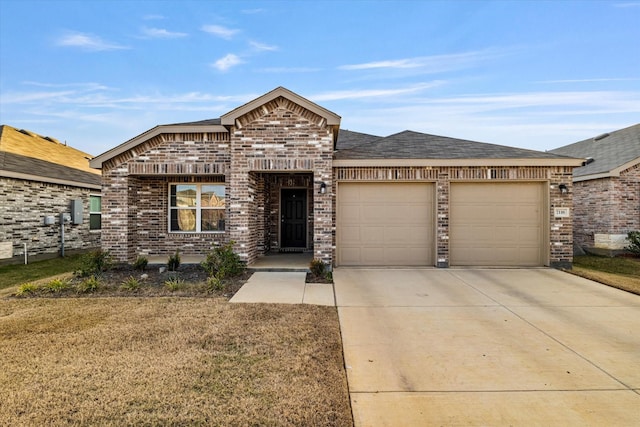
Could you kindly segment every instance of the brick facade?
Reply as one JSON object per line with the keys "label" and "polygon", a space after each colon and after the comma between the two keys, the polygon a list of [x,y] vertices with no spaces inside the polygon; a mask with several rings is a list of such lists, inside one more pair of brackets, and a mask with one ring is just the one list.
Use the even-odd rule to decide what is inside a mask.
{"label": "brick facade", "polygon": [[626,244],[624,238],[629,231],[640,230],[640,165],[636,165],[626,170],[621,172],[619,177],[610,177],[574,182],[575,213],[574,238],[577,244],[586,248],[623,249]]}
{"label": "brick facade", "polygon": [[[496,181],[546,182],[549,191],[546,201],[548,212],[544,225],[548,232],[547,258],[551,266],[570,266],[572,261],[572,217],[555,218],[555,207],[572,208],[572,170],[571,166],[438,167],[333,167],[333,161],[337,124],[329,125],[321,110],[312,111],[283,96],[274,96],[257,105],[253,102],[222,117],[226,127],[218,126],[219,132],[158,132],[103,162],[103,221],[102,244],[120,262],[132,262],[137,255],[168,256],[178,248],[183,255],[203,255],[213,247],[231,241],[242,260],[250,264],[265,252],[283,250],[281,238],[281,205],[283,189],[306,189],[307,209],[306,245],[298,249],[313,251],[314,256],[333,266],[336,252],[336,186],[338,181],[422,181],[436,183],[436,264],[441,267],[449,266],[449,191],[451,182]],[[226,207],[225,231],[210,233],[178,233],[169,231],[169,184],[174,183],[215,183],[225,183]],[[568,194],[560,194],[559,184],[567,185]],[[324,182],[326,192],[319,191]]]}
{"label": "brick facade", "polygon": [[[65,224],[65,253],[88,250],[99,247],[101,231],[89,231],[89,198],[91,194],[100,195],[99,191],[71,186],[2,177],[0,183],[0,242],[13,242],[13,258],[2,262],[24,261],[24,246],[26,242],[28,256],[37,259],[58,256],[61,251],[61,231],[58,214],[70,212],[70,201],[76,199],[82,199],[84,220],[82,225]],[[44,216],[55,216],[55,225],[44,225]]]}

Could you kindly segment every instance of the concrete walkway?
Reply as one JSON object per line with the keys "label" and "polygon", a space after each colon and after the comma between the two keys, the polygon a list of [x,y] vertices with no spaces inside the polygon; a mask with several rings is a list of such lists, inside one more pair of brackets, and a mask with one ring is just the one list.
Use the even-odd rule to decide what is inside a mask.
{"label": "concrete walkway", "polygon": [[339,268],[333,272],[352,407],[356,426],[526,425],[599,426],[638,426],[640,419],[640,297],[558,271],[547,269],[514,270],[498,269],[421,269],[408,270]]}
{"label": "concrete walkway", "polygon": [[333,285],[329,284],[305,284],[306,272],[270,272],[257,271],[250,278],[231,299],[230,303],[272,303],[324,305],[331,306],[335,305]]}

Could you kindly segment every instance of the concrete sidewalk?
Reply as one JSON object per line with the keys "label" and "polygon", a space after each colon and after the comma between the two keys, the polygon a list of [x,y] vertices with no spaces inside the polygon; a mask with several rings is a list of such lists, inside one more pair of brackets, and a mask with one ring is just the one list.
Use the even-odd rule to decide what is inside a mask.
{"label": "concrete sidewalk", "polygon": [[562,272],[549,269],[414,269],[339,269],[333,271],[351,402],[356,426],[528,425],[597,426],[638,426],[640,416],[640,297]]}
{"label": "concrete sidewalk", "polygon": [[267,272],[257,271],[250,278],[231,299],[230,303],[273,303],[296,304],[305,304],[335,306],[334,291],[332,284],[305,284],[306,272]]}

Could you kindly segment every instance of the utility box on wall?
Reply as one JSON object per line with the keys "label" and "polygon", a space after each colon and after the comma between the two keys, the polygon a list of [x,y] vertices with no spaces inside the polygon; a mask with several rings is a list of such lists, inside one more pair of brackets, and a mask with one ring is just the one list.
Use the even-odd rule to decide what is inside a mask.
{"label": "utility box on wall", "polygon": [[83,206],[82,199],[76,199],[71,201],[71,220],[74,225],[81,225],[83,222]]}

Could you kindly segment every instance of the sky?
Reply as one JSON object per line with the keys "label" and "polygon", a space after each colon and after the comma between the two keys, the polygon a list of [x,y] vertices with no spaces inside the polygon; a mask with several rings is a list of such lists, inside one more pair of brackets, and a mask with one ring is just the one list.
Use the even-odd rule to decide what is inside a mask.
{"label": "sky", "polygon": [[64,1],[0,0],[0,123],[58,139],[96,156],[158,125],[203,120],[218,117],[281,85],[341,116],[341,128],[384,136],[407,130],[544,151],[640,123],[640,0],[578,1],[158,1],[92,0]]}

